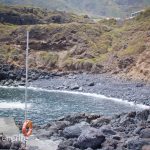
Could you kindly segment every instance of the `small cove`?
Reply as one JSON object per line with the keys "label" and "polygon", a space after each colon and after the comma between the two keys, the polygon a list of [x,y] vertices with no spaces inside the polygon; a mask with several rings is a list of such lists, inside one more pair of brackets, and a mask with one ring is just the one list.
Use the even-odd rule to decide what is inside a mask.
{"label": "small cove", "polygon": [[[144,105],[134,105],[134,103],[123,101],[120,99],[106,97],[102,95],[98,94],[83,93],[75,92],[61,91],[49,90],[37,88],[34,88],[30,87],[28,93],[29,91],[28,100],[28,118],[32,120],[34,123],[39,124],[45,124],[60,117],[73,114],[76,113],[92,113],[101,114],[107,116],[112,116],[112,115],[124,112],[135,111],[144,110],[142,109],[148,108]],[[0,116],[3,117],[13,117],[18,121],[23,121],[24,119],[24,88],[22,87],[0,87]]]}

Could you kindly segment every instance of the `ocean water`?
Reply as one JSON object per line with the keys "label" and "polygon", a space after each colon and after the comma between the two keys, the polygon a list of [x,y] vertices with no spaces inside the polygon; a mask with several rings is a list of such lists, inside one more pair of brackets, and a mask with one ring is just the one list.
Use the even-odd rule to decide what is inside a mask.
{"label": "ocean water", "polygon": [[[45,124],[60,117],[76,113],[93,113],[100,114],[108,116],[111,116],[119,113],[140,110],[147,108],[147,106],[141,105],[136,105],[133,103],[119,99],[113,98],[109,98],[102,95],[86,93],[73,92],[63,91],[59,91],[47,90],[38,88],[34,88],[30,87],[28,91],[28,105],[27,118],[32,120],[35,124]],[[24,97],[25,89],[22,87],[18,88],[10,87],[0,87],[0,117],[13,117],[18,121],[23,121],[24,119],[25,108]]]}

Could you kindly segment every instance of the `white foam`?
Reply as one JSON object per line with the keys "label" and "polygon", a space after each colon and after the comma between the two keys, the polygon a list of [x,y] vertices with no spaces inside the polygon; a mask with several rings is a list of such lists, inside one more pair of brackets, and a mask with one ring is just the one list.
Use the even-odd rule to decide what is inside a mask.
{"label": "white foam", "polygon": [[[93,97],[97,98],[102,99],[113,101],[127,105],[134,106],[132,107],[137,107],[141,109],[150,109],[150,106],[142,104],[137,104],[133,102],[129,102],[128,100],[119,99],[119,98],[108,97],[104,95],[93,93],[89,93],[81,92],[73,91],[57,90],[50,90],[42,88],[33,87],[29,87],[30,90],[39,91],[52,92],[63,93],[72,94],[81,95]],[[10,87],[4,86],[0,86],[2,88],[12,88],[16,89],[18,88],[23,89],[26,88],[22,86],[16,87]]]}
{"label": "white foam", "polygon": [[[0,109],[25,109],[25,104],[20,102],[0,102]],[[30,103],[29,105],[28,103],[28,107],[31,107]]]}

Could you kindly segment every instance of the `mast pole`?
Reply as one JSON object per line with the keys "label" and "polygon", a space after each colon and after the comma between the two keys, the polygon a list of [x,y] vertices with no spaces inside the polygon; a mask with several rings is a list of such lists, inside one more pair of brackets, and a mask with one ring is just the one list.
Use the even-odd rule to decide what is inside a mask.
{"label": "mast pole", "polygon": [[[25,123],[27,119],[27,111],[28,107],[27,106],[28,92],[28,62],[29,48],[29,31],[27,31],[27,37],[26,50],[26,66],[25,64],[26,68],[26,77],[25,90]],[[27,138],[25,136],[25,148],[27,143]]]}
{"label": "mast pole", "polygon": [[27,39],[26,52],[26,82],[25,87],[26,85],[25,90],[25,122],[27,119],[27,106],[28,92],[28,61],[29,47],[29,31],[27,31]]}

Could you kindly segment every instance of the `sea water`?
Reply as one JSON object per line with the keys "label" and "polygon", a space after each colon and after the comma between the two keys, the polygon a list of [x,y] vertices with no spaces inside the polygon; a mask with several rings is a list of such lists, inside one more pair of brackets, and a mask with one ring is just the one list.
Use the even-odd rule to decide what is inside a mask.
{"label": "sea water", "polygon": [[[115,98],[107,97],[102,95],[91,93],[69,92],[71,91],[58,91],[35,88],[30,87],[28,90],[28,98],[27,105],[28,103],[27,117],[37,124],[45,124],[60,117],[73,114],[76,113],[94,113],[103,115],[110,116],[124,112],[135,111],[136,111],[148,108],[148,106],[142,105],[141,104],[135,105],[134,103],[119,99]],[[24,120],[25,106],[25,99],[25,89],[22,87],[17,88],[13,87],[0,87],[0,116],[3,117],[13,117],[18,121],[22,121]]]}

